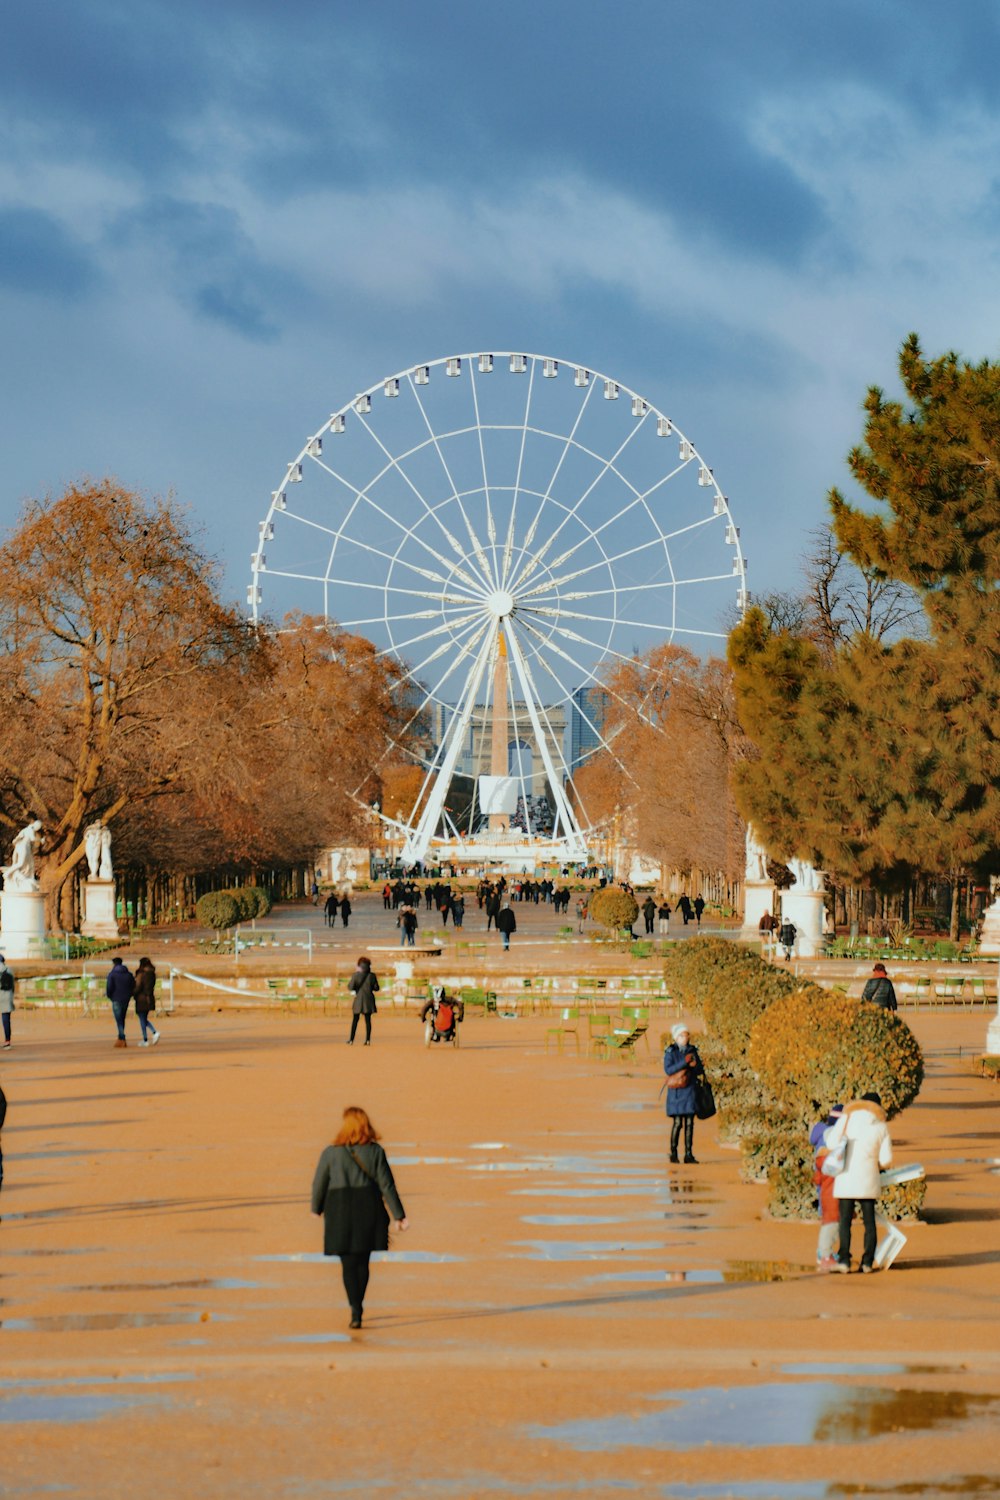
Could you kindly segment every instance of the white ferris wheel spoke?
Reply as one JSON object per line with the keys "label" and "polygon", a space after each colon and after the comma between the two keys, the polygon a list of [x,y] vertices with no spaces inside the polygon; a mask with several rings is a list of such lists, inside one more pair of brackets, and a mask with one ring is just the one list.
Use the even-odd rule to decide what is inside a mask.
{"label": "white ferris wheel spoke", "polygon": [[[389,460],[390,465],[396,471],[423,506],[426,514],[432,516],[455,552],[464,562],[468,562],[467,555],[445,525],[434,507],[429,506],[425,498],[391,452],[382,441],[370,423],[360,416],[361,424]],[[484,571],[482,581],[486,588],[490,588],[488,566]],[[417,396],[417,402],[423,412],[422,404]],[[468,519],[463,509],[463,515],[468,526]]]}
{"label": "white ferris wheel spoke", "polygon": [[[408,383],[441,463],[447,480],[452,492],[452,497],[458,506],[477,560],[480,566],[483,586],[487,592],[492,592],[496,585],[491,573],[489,562],[470,520],[442,449],[440,441],[430,420],[412,378],[408,376]],[[456,539],[450,539],[459,556],[468,561],[467,554]]]}
{"label": "white ferris wheel spoke", "polygon": [[[460,648],[455,666],[469,650],[469,641],[462,642],[456,638],[462,635],[461,630],[453,634],[449,633],[441,644],[412,669],[406,675],[416,682],[418,674],[443,655],[456,643]],[[397,654],[397,647],[393,644],[375,653],[378,658]],[[479,634],[489,629],[490,622],[486,620],[481,625],[479,631],[474,632],[473,638],[478,639]],[[438,687],[449,677],[451,668],[439,681]],[[466,634],[473,634],[472,627],[465,627]]]}
{"label": "white ferris wheel spoke", "polygon": [[489,478],[487,468],[482,425],[480,415],[474,368],[470,362],[468,367],[478,441],[483,482],[483,492],[486,511],[486,520],[487,538],[493,554],[493,561],[491,575],[495,581],[499,579],[499,572],[497,554],[497,534],[491,499]]}
{"label": "white ferris wheel spoke", "polygon": [[[523,551],[527,552],[531,548],[545,505],[551,500],[551,491],[569,451],[574,444],[577,430],[596,386],[595,382],[591,380],[586,389],[570,431],[563,441],[563,446],[545,491],[539,500],[539,504],[525,538]],[[523,569],[519,575],[519,582],[529,575]],[[541,549],[539,559],[551,540],[551,536]],[[630,435],[623,447],[627,444],[633,434]]]}
{"label": "white ferris wheel spoke", "polygon": [[529,377],[524,419],[521,430],[521,439],[511,507],[511,512],[504,549],[504,559],[501,574],[501,587],[506,588],[510,570],[517,505],[521,484],[526,443],[536,368],[536,362],[532,361]]}
{"label": "white ferris wheel spoke", "polygon": [[[554,655],[564,660],[578,673],[580,669],[578,662],[558,645],[550,636],[543,633],[535,627],[525,623],[525,629],[534,636]],[[603,692],[620,704],[630,713],[637,712],[632,704],[604,682],[592,677],[592,686]],[[563,686],[544,653],[540,649],[535,656],[555,679]],[[592,722],[591,727],[601,740],[602,746],[614,755],[610,745]],[[616,755],[615,757],[624,772],[633,780],[630,773]],[[634,658],[622,656],[622,660],[634,665]],[[653,721],[647,718],[644,721],[652,725]],[[645,717],[639,712],[639,718]]]}
{"label": "white ferris wheel spoke", "polygon": [[[482,610],[477,610],[454,620],[446,621],[431,629],[411,637],[404,641],[394,641],[394,649],[400,651],[405,650],[416,644],[444,635],[454,638],[456,632],[473,622],[482,620]],[[397,618],[406,618],[393,616],[388,618],[387,622],[390,628]]]}
{"label": "white ferris wheel spoke", "polygon": [[[374,499],[370,491],[396,465],[392,455],[385,450],[390,461],[371,481],[367,489],[361,490],[320,458],[312,458],[314,463],[347,489],[354,497],[354,501],[348,510],[339,528],[331,528],[312,521],[296,512],[284,511],[285,516],[329,533],[338,542],[342,540],[358,545],[362,544],[346,529],[359,505],[365,505],[402,533],[405,539],[411,540],[440,563],[440,554],[411,527],[407,527],[400,519]],[[455,539],[451,537],[433,508],[415,491],[423,504],[425,513],[430,514],[449,539],[462,560],[466,562],[466,555]],[[454,572],[474,590],[482,589],[482,583],[473,576],[457,568]]]}
{"label": "white ferris wheel spoke", "polygon": [[[558,524],[518,576],[515,586],[518,590],[543,561],[555,540],[569,520],[576,515],[580,507],[609,471],[618,472],[616,466],[619,458],[648,419],[645,415],[637,421],[611,458],[606,460],[602,469],[592,482]],[[630,483],[628,487],[634,491],[634,487]]]}

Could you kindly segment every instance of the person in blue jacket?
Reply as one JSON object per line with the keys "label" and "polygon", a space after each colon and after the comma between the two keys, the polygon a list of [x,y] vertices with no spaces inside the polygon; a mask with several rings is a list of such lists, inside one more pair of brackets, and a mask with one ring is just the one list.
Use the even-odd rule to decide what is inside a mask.
{"label": "person in blue jacket", "polygon": [[666,1114],[671,1120],[670,1163],[679,1162],[678,1150],[682,1125],[684,1133],[684,1164],[697,1164],[693,1151],[693,1134],[696,1105],[695,1079],[705,1071],[696,1047],[690,1040],[690,1034],[686,1023],[679,1022],[671,1027],[672,1044],[664,1050],[663,1066],[667,1081],[666,1092]]}
{"label": "person in blue jacket", "polygon": [[125,966],[121,957],[114,957],[106,982],[106,995],[111,1004],[119,1035],[115,1043],[115,1048],[125,1048],[127,1044],[125,1034],[125,1019],[128,1006],[134,992],[134,978],[130,970]]}

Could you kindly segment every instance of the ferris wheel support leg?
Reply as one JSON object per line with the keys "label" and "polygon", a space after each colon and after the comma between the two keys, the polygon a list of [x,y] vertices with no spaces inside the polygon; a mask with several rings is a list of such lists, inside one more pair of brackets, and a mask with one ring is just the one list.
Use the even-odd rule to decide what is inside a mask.
{"label": "ferris wheel support leg", "polygon": [[509,631],[507,637],[510,652],[539,750],[549,781],[558,815],[564,826],[568,848],[577,848],[574,857],[583,857],[586,847],[584,837],[567,798],[550,752],[549,743],[538,713],[537,698],[531,675],[513,631]]}
{"label": "ferris wheel support leg", "polygon": [[496,634],[495,630],[487,633],[467,676],[460,708],[453,718],[445,738],[445,754],[430,791],[426,804],[416,827],[410,832],[401,854],[402,863],[412,864],[423,860],[444,811],[444,803],[467,733],[481,683]]}

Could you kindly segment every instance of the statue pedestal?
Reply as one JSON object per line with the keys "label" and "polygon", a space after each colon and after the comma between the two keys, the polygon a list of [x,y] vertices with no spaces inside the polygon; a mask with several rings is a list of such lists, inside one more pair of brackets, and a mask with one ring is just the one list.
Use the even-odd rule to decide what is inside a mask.
{"label": "statue pedestal", "polygon": [[824,945],[823,927],[824,895],[822,891],[798,891],[793,887],[782,894],[782,920],[791,921],[797,929],[796,954],[801,957],[810,958],[822,953]]}
{"label": "statue pedestal", "polygon": [[119,935],[116,907],[115,881],[90,878],[82,883],[83,906],[81,929],[83,935],[96,938],[116,940]]}
{"label": "statue pedestal", "polygon": [[1000,1002],[999,1000],[997,1013],[991,1021],[987,1031],[985,1050],[986,1056],[1000,1056]]}
{"label": "statue pedestal", "polygon": [[20,959],[47,957],[44,897],[40,891],[23,891],[4,889],[0,896],[0,949],[7,958]]}
{"label": "statue pedestal", "polygon": [[979,952],[985,955],[1000,955],[1000,897],[984,911]]}
{"label": "statue pedestal", "polygon": [[740,939],[745,942],[756,942],[760,940],[759,922],[766,911],[774,915],[774,885],[769,881],[747,881],[744,885],[744,913]]}

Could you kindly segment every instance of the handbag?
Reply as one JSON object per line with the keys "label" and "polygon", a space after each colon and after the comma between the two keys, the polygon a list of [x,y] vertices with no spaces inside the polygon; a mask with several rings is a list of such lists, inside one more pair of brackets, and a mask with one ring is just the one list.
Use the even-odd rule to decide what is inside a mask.
{"label": "handbag", "polygon": [[832,1178],[836,1177],[842,1173],[846,1167],[848,1142],[845,1134],[838,1143],[829,1150],[821,1165],[822,1174]]}
{"label": "handbag", "polygon": [[666,1076],[666,1087],[669,1089],[687,1087],[690,1081],[690,1071],[686,1065],[678,1071]]}
{"label": "handbag", "polygon": [[695,1079],[695,1114],[698,1119],[709,1119],[717,1113],[713,1091],[706,1077],[702,1074]]}

